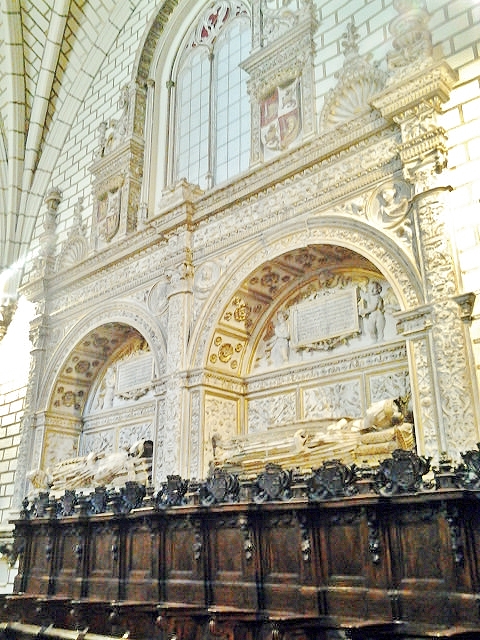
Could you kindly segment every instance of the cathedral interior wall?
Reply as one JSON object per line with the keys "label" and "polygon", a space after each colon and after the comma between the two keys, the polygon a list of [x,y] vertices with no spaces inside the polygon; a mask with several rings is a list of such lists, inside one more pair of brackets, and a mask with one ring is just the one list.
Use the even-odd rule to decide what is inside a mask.
{"label": "cathedral interior wall", "polygon": [[[341,246],[340,238],[315,228],[322,216],[350,215],[349,230],[353,235],[363,224],[351,214],[357,205],[381,201],[381,186],[396,184],[397,194],[407,188],[397,159],[364,186],[357,184],[353,193],[336,192],[335,206],[296,204],[296,217],[289,228],[289,212],[280,210],[280,196],[263,185],[256,202],[244,196],[241,205],[235,204],[235,186],[201,197],[187,193],[186,202],[195,201],[194,226],[167,239],[162,230],[162,195],[157,187],[141,191],[160,230],[145,230],[144,241],[137,235],[133,258],[115,260],[115,247],[102,245],[110,257],[95,270],[95,205],[91,169],[97,149],[99,124],[121,118],[120,91],[131,82],[146,28],[155,13],[152,3],[142,0],[131,14],[125,15],[114,46],[110,49],[83,102],[52,175],[51,186],[62,190],[57,215],[57,259],[75,227],[81,228],[87,247],[81,259],[88,261],[88,279],[61,269],[50,300],[50,347],[41,365],[49,374],[49,385],[31,392],[25,408],[28,367],[0,383],[0,517],[6,538],[12,497],[18,484],[17,461],[21,465],[46,464],[52,451],[51,465],[67,454],[85,455],[98,448],[111,451],[141,437],[155,441],[154,481],[176,472],[195,477],[207,473],[212,454],[212,436],[233,436],[308,420],[340,419],[345,414],[363,416],[369,403],[393,395],[406,395],[417,382],[409,379],[414,347],[405,347],[406,336],[392,332],[377,350],[376,362],[370,344],[358,345],[369,351],[355,371],[338,356],[318,351],[297,362],[291,354],[268,355],[264,350],[277,312],[294,304],[294,290],[282,297],[267,296],[264,290],[254,328],[245,327],[244,309],[254,307],[246,282],[264,266],[267,273],[274,274],[280,257],[296,250],[294,233],[304,233],[304,244]],[[433,1],[426,2],[435,54],[449,63],[459,77],[440,113],[438,122],[447,132],[448,162],[442,180],[454,189],[447,199],[445,219],[460,293],[477,292],[480,275],[479,187],[480,153],[478,126],[480,64],[477,50],[480,7]],[[136,328],[154,355],[151,373],[132,388],[111,400],[105,399],[114,350],[96,366],[94,379],[85,380],[81,414],[54,407],[56,392],[68,378],[67,369],[81,339],[109,323]],[[344,61],[340,42],[352,15],[352,3],[326,3],[320,8],[315,36],[315,121],[317,129],[328,92],[334,89]],[[403,281],[394,281],[401,269],[383,263],[373,247],[361,246],[358,255],[369,260],[370,273],[365,277],[364,263],[354,266],[363,288],[375,274],[393,287],[396,300],[389,327],[393,327],[397,314],[421,305],[420,277],[414,268],[410,248],[398,244]],[[387,53],[392,49],[389,25],[397,13],[390,4],[369,1],[355,16],[361,57],[370,54],[385,71]],[[26,360],[28,329],[21,319],[25,308],[19,305],[17,316],[0,346],[0,361],[15,340],[15,358]],[[465,334],[472,361],[469,376],[480,377],[480,316],[478,299]],[[37,434],[29,452],[19,453],[21,422],[26,407],[37,421]],[[277,194],[301,192],[303,182],[288,179],[282,159],[276,163],[283,175]],[[419,427],[418,437],[426,443],[423,453],[442,446],[430,431],[434,418]],[[170,288],[184,248],[191,245],[191,274],[185,274]],[[156,175],[161,148],[153,148],[148,159],[150,174]],[[28,289],[35,280],[33,260],[27,267],[23,285]],[[39,221],[31,250],[41,246],[43,226]],[[241,327],[221,319],[227,314],[242,317]],[[252,240],[245,224],[262,222]],[[9,582],[8,569],[1,562],[0,584]],[[232,198],[220,216],[215,212],[223,198]],[[250,187],[246,176],[239,185],[245,195]],[[234,302],[236,289],[243,295],[242,303]],[[183,287],[188,277],[194,281],[191,290]],[[266,185],[268,168],[258,173]],[[300,162],[294,148],[291,161]],[[98,316],[98,307],[111,308]],[[83,420],[81,437],[76,427]],[[418,391],[413,403],[422,401]],[[180,343],[182,330],[187,344]],[[333,398],[339,402],[325,406]]]}

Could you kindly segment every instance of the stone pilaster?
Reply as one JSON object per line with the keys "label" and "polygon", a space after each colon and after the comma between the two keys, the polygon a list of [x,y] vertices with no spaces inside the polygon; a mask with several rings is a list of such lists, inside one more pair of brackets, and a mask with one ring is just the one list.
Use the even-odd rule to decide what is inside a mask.
{"label": "stone pilaster", "polygon": [[[412,66],[409,75],[402,71],[401,80],[392,77],[385,91],[374,100],[374,105],[381,110],[382,115],[399,125],[402,140],[398,148],[404,171],[404,176],[413,185],[413,216],[417,258],[425,307],[408,311],[400,321],[409,346],[412,370],[417,377],[415,405],[419,448],[428,455],[444,451],[450,456],[458,459],[460,451],[474,448],[478,439],[478,427],[475,408],[477,394],[473,388],[467,339],[461,304],[463,299],[445,219],[448,214],[448,198],[452,198],[451,187],[442,183],[442,172],[447,163],[445,133],[437,122],[442,103],[446,101],[455,81],[455,75],[445,62],[434,64],[431,60],[430,66],[421,65],[415,73]],[[414,317],[423,317],[423,328],[412,333],[405,329]]]}
{"label": "stone pilaster", "polygon": [[193,268],[191,258],[191,251],[187,245],[189,240],[189,231],[186,235],[180,234],[177,239],[183,238],[185,244],[182,251],[183,259],[170,273],[170,283],[168,297],[168,349],[166,370],[165,429],[163,446],[164,470],[166,474],[180,473],[184,475],[188,475],[188,458],[189,454],[188,437],[188,429],[189,419],[187,401],[185,361],[192,314],[193,294]]}
{"label": "stone pilaster", "polygon": [[417,239],[423,279],[425,297],[431,308],[431,326],[429,338],[433,368],[435,370],[434,393],[441,451],[446,451],[448,455],[458,457],[459,452],[475,448],[478,440],[478,427],[475,414],[475,400],[464,324],[461,317],[461,308],[456,300],[459,293],[454,262],[445,227],[444,218],[446,210],[444,199],[446,191],[440,188],[419,192],[414,200]]}
{"label": "stone pilaster", "polygon": [[38,441],[43,439],[44,427],[37,431],[37,416],[35,409],[38,403],[38,395],[41,384],[41,372],[45,370],[46,358],[46,344],[48,333],[46,321],[46,316],[43,311],[43,305],[41,308],[37,308],[37,315],[32,322],[29,336],[32,343],[30,370],[25,401],[25,409],[21,427],[21,438],[18,453],[14,492],[12,500],[12,507],[15,511],[20,509],[22,500],[27,493],[28,489],[27,473],[36,465],[40,464],[39,456],[34,454],[38,449]]}

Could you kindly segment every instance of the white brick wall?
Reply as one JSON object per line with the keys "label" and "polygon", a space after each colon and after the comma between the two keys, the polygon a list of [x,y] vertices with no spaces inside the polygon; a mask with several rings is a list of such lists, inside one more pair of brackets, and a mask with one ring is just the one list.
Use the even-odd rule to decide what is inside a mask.
{"label": "white brick wall", "polygon": [[[9,363],[5,366],[0,366],[0,539],[4,530],[9,529],[8,522],[18,450],[20,439],[20,429],[23,412],[26,385],[28,380],[30,350],[31,346],[28,338],[29,324],[33,316],[33,306],[22,298],[19,302],[17,311],[6,335],[0,343],[0,363]],[[0,589],[2,582],[2,569],[0,565]]]}

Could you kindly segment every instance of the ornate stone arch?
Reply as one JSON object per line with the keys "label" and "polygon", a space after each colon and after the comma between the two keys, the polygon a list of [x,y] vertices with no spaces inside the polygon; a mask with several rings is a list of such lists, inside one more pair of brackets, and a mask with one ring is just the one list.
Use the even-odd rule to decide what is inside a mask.
{"label": "ornate stone arch", "polygon": [[140,306],[124,301],[118,301],[98,307],[96,310],[71,327],[56,350],[54,356],[46,368],[44,382],[39,394],[38,406],[46,410],[53,393],[60,369],[67,361],[74,351],[76,346],[87,336],[100,327],[112,324],[117,324],[130,327],[145,339],[149,346],[153,356],[157,375],[162,375],[165,369],[166,351],[165,339],[158,326],[148,317]]}
{"label": "ornate stone arch", "polygon": [[390,237],[371,226],[356,220],[345,220],[333,215],[315,215],[301,222],[293,230],[291,225],[265,234],[262,239],[256,241],[242,251],[241,257],[233,263],[217,284],[218,292],[211,305],[203,311],[191,340],[189,357],[195,369],[208,365],[209,344],[213,338],[218,321],[246,278],[257,269],[285,253],[315,245],[325,245],[341,247],[357,253],[370,262],[389,282],[399,301],[402,311],[415,308],[422,303],[422,292],[419,272],[411,257]]}
{"label": "ornate stone arch", "polygon": [[26,474],[29,469],[48,466],[50,461],[48,451],[54,448],[56,457],[65,458],[77,455],[79,438],[83,428],[85,403],[96,379],[105,367],[109,359],[128,342],[144,343],[152,357],[154,378],[158,379],[165,372],[166,352],[165,340],[158,327],[139,305],[125,301],[101,306],[97,312],[89,314],[69,329],[47,365],[42,385],[38,393],[37,408],[34,420],[27,417],[25,424],[33,428],[23,467],[19,474]]}

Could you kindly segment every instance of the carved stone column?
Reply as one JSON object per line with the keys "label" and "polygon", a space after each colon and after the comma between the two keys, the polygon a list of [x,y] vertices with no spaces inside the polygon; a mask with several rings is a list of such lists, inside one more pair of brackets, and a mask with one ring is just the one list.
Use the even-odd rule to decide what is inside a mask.
{"label": "carved stone column", "polygon": [[[417,264],[421,277],[425,306],[400,316],[400,324],[409,345],[413,374],[417,379],[414,386],[417,434],[423,442],[419,443],[423,453],[437,457],[439,452],[445,451],[451,457],[458,458],[460,451],[474,448],[478,439],[478,427],[475,409],[476,396],[468,350],[466,331],[460,307],[460,286],[445,222],[448,210],[447,199],[452,188],[441,184],[441,173],[446,164],[445,132],[438,123],[441,104],[447,100],[456,76],[446,63],[431,63],[408,74],[403,70],[400,77],[391,81],[384,92],[374,100],[374,106],[380,109],[383,116],[399,125],[402,141],[399,146],[399,154],[403,164],[405,177],[414,187],[413,214]],[[418,326],[411,332],[412,323]]]}
{"label": "carved stone column", "polygon": [[21,438],[18,451],[14,492],[12,500],[12,509],[19,510],[23,499],[27,493],[28,487],[27,474],[35,465],[40,463],[39,454],[39,442],[43,441],[44,427],[37,431],[37,416],[35,412],[38,393],[41,383],[40,374],[45,370],[46,350],[48,331],[43,305],[38,305],[37,314],[31,324],[30,333],[30,339],[32,343],[31,360],[25,403],[25,408],[21,428]]}
{"label": "carved stone column", "polygon": [[170,286],[168,296],[168,349],[166,371],[165,424],[165,431],[163,445],[163,466],[165,474],[181,474],[186,475],[188,471],[188,446],[184,446],[188,439],[188,413],[186,397],[186,385],[185,358],[188,340],[193,299],[193,269],[190,250],[188,246],[189,232],[177,235],[177,240],[185,243],[182,250],[183,260],[170,273]]}
{"label": "carved stone column", "polygon": [[457,298],[459,292],[453,258],[445,228],[444,219],[446,208],[444,203],[445,189],[435,188],[418,193],[414,200],[417,238],[422,274],[424,279],[425,297],[431,308],[431,328],[429,332],[429,341],[434,377],[432,391],[432,398],[437,408],[438,433],[440,449],[457,458],[460,451],[476,448],[478,437],[478,428],[475,415],[475,394],[473,388],[471,363],[469,362],[465,328]]}

